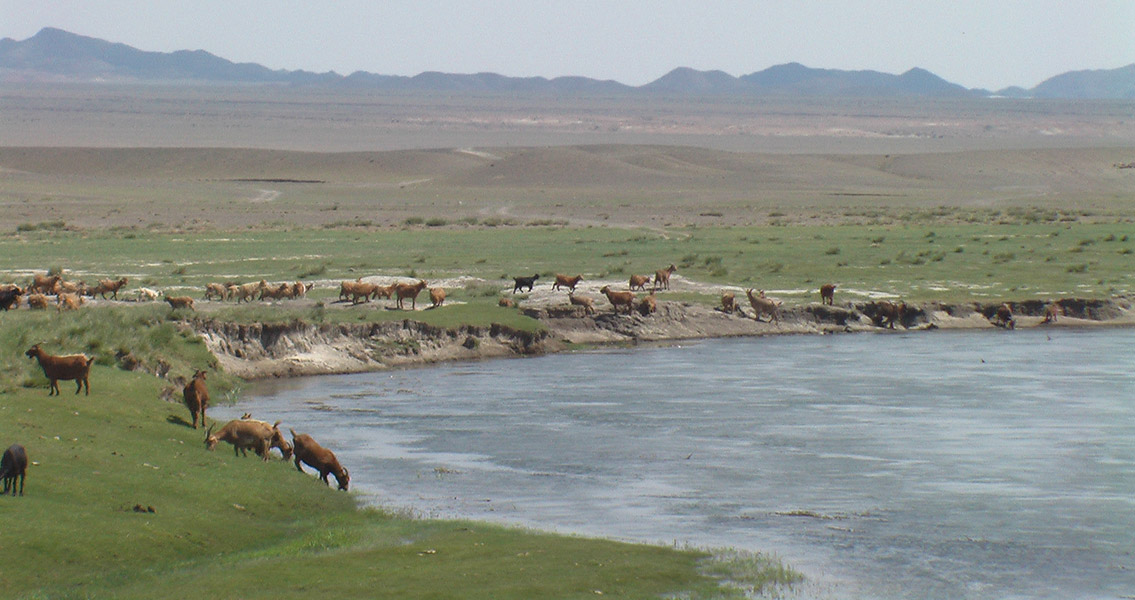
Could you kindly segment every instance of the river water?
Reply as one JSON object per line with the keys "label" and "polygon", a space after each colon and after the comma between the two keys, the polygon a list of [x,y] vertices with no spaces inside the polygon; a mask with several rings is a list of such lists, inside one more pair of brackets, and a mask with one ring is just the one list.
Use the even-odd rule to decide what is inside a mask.
{"label": "river water", "polygon": [[466,517],[618,539],[706,547],[724,546],[772,552],[809,578],[795,595],[822,598],[1114,598],[1135,597],[1135,330],[1102,328],[771,337],[717,340],[675,346],[577,353],[281,382],[259,388],[249,400],[213,413],[227,419],[246,411],[310,434],[337,453],[365,501],[430,517]]}

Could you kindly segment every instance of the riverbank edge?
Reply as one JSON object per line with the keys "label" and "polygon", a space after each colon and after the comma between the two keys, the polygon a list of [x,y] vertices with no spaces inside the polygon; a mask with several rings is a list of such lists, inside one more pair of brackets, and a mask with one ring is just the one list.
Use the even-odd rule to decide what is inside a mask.
{"label": "riverbank edge", "polygon": [[[524,314],[539,321],[545,328],[534,333],[505,326],[441,328],[408,318],[402,321],[352,324],[267,323],[241,324],[206,318],[192,321],[191,325],[226,372],[246,380],[369,372],[447,362],[543,355],[589,347],[622,346],[720,338],[784,335],[975,329],[1021,329],[1039,327],[1135,326],[1135,298],[1121,296],[1105,299],[1028,300],[1009,302],[1013,312],[1012,328],[996,317],[1002,302],[928,302],[909,305],[892,327],[882,324],[876,302],[824,305],[817,303],[782,308],[778,320],[755,320],[748,308],[730,314],[702,303],[660,301],[654,314],[618,314],[604,310],[590,315],[582,306],[541,306],[522,309]],[[1055,319],[1045,319],[1053,311]]]}

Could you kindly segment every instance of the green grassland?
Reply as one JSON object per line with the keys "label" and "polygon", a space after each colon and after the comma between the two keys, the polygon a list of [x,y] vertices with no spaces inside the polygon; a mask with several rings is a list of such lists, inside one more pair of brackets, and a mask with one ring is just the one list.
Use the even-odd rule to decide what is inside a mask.
{"label": "green grassland", "polygon": [[[110,357],[116,345],[130,346],[142,361],[168,360],[178,370],[211,361],[201,342],[156,307],[98,307],[76,313],[11,312],[0,315],[4,374],[0,379],[0,439],[24,444],[32,461],[23,498],[0,497],[0,556],[0,598],[266,598],[305,592],[324,598],[581,598],[601,594],[633,598],[728,598],[798,580],[799,575],[765,556],[726,554],[560,536],[468,522],[421,520],[390,512],[357,509],[351,495],[327,487],[283,461],[234,456],[225,444],[212,453],[203,448],[203,431],[189,428],[179,394],[168,400],[160,399],[167,382],[149,374],[120,370]],[[77,338],[96,355],[89,396],[77,395],[66,381],[61,396],[49,398],[43,374],[23,352],[34,339],[53,349]]]}

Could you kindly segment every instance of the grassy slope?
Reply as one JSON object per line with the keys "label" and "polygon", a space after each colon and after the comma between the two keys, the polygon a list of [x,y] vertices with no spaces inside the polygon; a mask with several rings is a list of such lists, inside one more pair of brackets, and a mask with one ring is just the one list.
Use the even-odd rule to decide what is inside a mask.
{"label": "grassy slope", "polygon": [[[79,338],[114,320],[148,309],[87,310],[85,315],[34,314],[27,311],[0,314],[6,334],[0,344],[6,364],[0,394],[0,440],[25,444],[32,461],[24,498],[0,497],[1,596],[19,598],[278,597],[281,593],[315,591],[324,598],[392,597],[533,598],[593,597],[595,591],[644,599],[688,590],[700,598],[732,595],[703,572],[718,571],[705,563],[705,553],[534,533],[474,523],[418,520],[356,509],[352,498],[296,471],[290,463],[233,457],[226,445],[211,454],[202,447],[203,432],[185,426],[183,406],[158,399],[163,380],[98,364],[91,371],[91,396],[76,396],[66,381],[60,397],[47,397],[46,382],[33,362],[20,354],[32,330],[54,347],[70,332]],[[144,360],[159,352],[178,364],[193,364],[205,358],[193,339],[174,334],[164,343],[137,346]],[[137,340],[165,336],[168,321],[142,319],[127,327],[108,325]],[[742,573],[753,585],[770,576],[786,582],[796,575],[764,560]],[[135,513],[133,506],[153,507],[155,512]],[[132,344],[107,333],[114,343]]]}

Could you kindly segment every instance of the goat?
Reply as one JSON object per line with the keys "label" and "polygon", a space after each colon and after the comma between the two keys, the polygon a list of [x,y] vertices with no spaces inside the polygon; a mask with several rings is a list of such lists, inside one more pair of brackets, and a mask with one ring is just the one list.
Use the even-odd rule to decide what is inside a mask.
{"label": "goat", "polygon": [[645,292],[645,285],[651,282],[651,276],[647,275],[631,275],[629,281],[629,289],[633,291],[637,289]]}
{"label": "goat", "polygon": [[1044,314],[1044,318],[1041,323],[1043,324],[1054,323],[1057,321],[1057,317],[1063,312],[1058,302],[1047,306]]}
{"label": "goat", "polygon": [[573,292],[569,292],[569,301],[571,305],[582,306],[584,309],[585,314],[594,314],[595,312],[593,299],[586,296],[575,296]]}
{"label": "goat", "polygon": [[238,303],[245,301],[251,301],[252,297],[258,292],[264,289],[268,284],[264,279],[259,282],[231,286],[232,296],[236,298]]}
{"label": "goat", "polygon": [[664,288],[668,290],[670,287],[669,280],[670,282],[670,275],[676,271],[675,265],[671,264],[668,268],[656,271],[654,278],[653,288],[656,290]]}
{"label": "goat", "polygon": [[[284,460],[290,459],[293,455],[293,446],[283,438],[282,433],[273,436],[269,444],[269,451],[273,448],[279,449]],[[275,424],[270,424],[264,421],[252,419],[251,413],[242,413],[241,421],[250,421],[260,423],[266,427],[271,428],[275,428],[279,422]]]}
{"label": "goat", "polygon": [[421,291],[427,287],[427,281],[420,280],[416,283],[398,283],[394,284],[394,293],[397,298],[397,307],[404,310],[404,299],[409,298],[412,300],[412,310],[416,310],[416,297]]}
{"label": "goat", "polygon": [[206,372],[202,370],[198,370],[190,381],[183,387],[183,394],[184,404],[190,412],[193,420],[192,424],[194,429],[197,429],[198,417],[200,417],[201,425],[206,427],[206,409],[209,402],[209,396],[207,387],[205,382],[206,378]]}
{"label": "goat", "polygon": [[751,306],[754,311],[754,319],[760,321],[761,315],[766,314],[770,315],[769,322],[779,321],[779,309],[780,303],[764,296],[763,290],[754,296],[752,289],[747,289],[746,294]]}
{"label": "goat", "polygon": [[0,495],[8,494],[10,489],[12,497],[17,495],[16,480],[19,479],[19,495],[24,496],[24,484],[28,462],[26,450],[21,444],[14,444],[5,450],[0,460],[0,478],[3,482],[3,491]]}
{"label": "goat", "polygon": [[94,359],[82,354],[59,356],[48,354],[40,348],[39,344],[34,344],[24,355],[37,360],[45,375],[50,381],[50,387],[49,396],[60,394],[58,380],[74,380],[77,384],[76,395],[85,387],[86,395],[89,395],[89,383],[88,379],[90,367]]}
{"label": "goat", "polygon": [[104,279],[99,281],[96,287],[92,289],[91,296],[98,294],[104,299],[106,299],[106,293],[112,293],[112,298],[117,300],[117,293],[121,288],[125,286],[128,280],[125,276],[117,280]]}
{"label": "goat", "polygon": [[56,285],[55,290],[57,294],[65,293],[81,295],[89,295],[93,297],[95,293],[93,289],[89,289],[84,282],[80,281],[79,282],[65,281],[60,280]]}
{"label": "goat", "polygon": [[616,313],[619,312],[620,307],[625,307],[627,314],[630,314],[633,308],[636,297],[633,292],[620,292],[612,291],[609,286],[603,286],[600,290],[607,298],[612,305]]}
{"label": "goat", "polygon": [[166,295],[164,299],[174,310],[182,308],[187,308],[195,311],[193,298],[187,296],[173,297]]}
{"label": "goat", "polygon": [[82,296],[70,293],[62,293],[57,296],[57,310],[61,311],[66,310],[78,310],[84,301]]}
{"label": "goat", "polygon": [[275,285],[267,285],[261,288],[259,300],[272,299],[286,299],[294,297],[294,288],[292,284],[282,283]]}
{"label": "goat", "polygon": [[[138,302],[147,301],[156,301],[163,295],[156,290],[144,287],[136,289],[136,297]],[[220,299],[224,299],[223,293]]]}
{"label": "goat", "polygon": [[368,303],[372,296],[377,297],[378,291],[382,286],[376,284],[361,282],[361,278],[353,282],[347,281],[341,282],[340,293],[339,297],[340,301],[345,301],[350,298],[352,304],[356,304],[360,303],[360,298]]}
{"label": "goat", "polygon": [[502,297],[498,301],[498,306],[508,308],[516,308],[516,303],[511,299]]}
{"label": "goat", "polygon": [[27,302],[28,302],[29,309],[38,310],[46,310],[48,306],[48,301],[46,296],[41,293],[35,293],[28,296]]}
{"label": "goat", "polygon": [[821,304],[832,305],[834,304],[834,292],[837,286],[829,283],[830,284],[825,284],[820,287]]}
{"label": "goat", "polygon": [[52,276],[36,274],[33,277],[33,281],[28,287],[29,292],[38,292],[44,294],[50,294],[54,293],[55,287],[62,278],[60,275],[52,275]]}
{"label": "goat", "polygon": [[1015,329],[1015,322],[1010,304],[1006,303],[1002,303],[998,308],[995,314],[995,318],[994,325],[1011,329]]}
{"label": "goat", "polygon": [[643,297],[637,308],[640,314],[644,316],[649,316],[657,311],[657,305],[653,290],[652,289],[651,293]]}
{"label": "goat", "polygon": [[241,419],[231,421],[215,434],[212,433],[212,426],[206,431],[205,445],[208,450],[213,451],[219,442],[226,442],[232,444],[234,448],[234,455],[239,456],[250,448],[265,461],[269,460],[268,450],[274,445],[284,441],[278,427],[279,421],[270,425],[262,421]]}
{"label": "goat", "polygon": [[203,300],[211,300],[214,296],[223,301],[227,297],[226,289],[221,283],[207,283]]}
{"label": "goat", "polygon": [[446,298],[446,289],[439,287],[429,289],[432,308],[438,308],[443,304]]}
{"label": "goat", "polygon": [[512,294],[521,291],[525,287],[527,287],[530,293],[533,289],[535,281],[539,278],[538,273],[530,277],[514,277],[514,288]]}
{"label": "goat", "polygon": [[329,486],[328,475],[334,473],[339,489],[344,491],[348,490],[349,482],[349,473],[339,462],[333,452],[321,446],[308,434],[297,434],[294,430],[290,430],[293,436],[294,460],[297,470],[304,472],[301,464],[306,464],[319,471],[320,479]]}
{"label": "goat", "polygon": [[20,296],[24,295],[24,290],[16,286],[11,286],[0,290],[0,310],[7,311],[14,306],[18,307],[20,300]]}
{"label": "goat", "polygon": [[567,287],[570,291],[574,292],[579,282],[583,280],[582,274],[580,274],[573,277],[556,273],[555,277],[555,281],[552,286],[553,291],[559,289],[562,287]]}
{"label": "goat", "polygon": [[301,298],[305,297],[307,292],[314,287],[314,283],[310,284],[306,284],[298,281],[293,284],[292,283],[293,291],[292,297],[296,298]]}
{"label": "goat", "polygon": [[894,329],[894,325],[896,321],[901,322],[907,306],[902,302],[895,303],[885,300],[874,302],[875,315],[874,320],[878,326]]}
{"label": "goat", "polygon": [[721,299],[723,312],[727,314],[732,314],[739,311],[740,308],[733,292],[724,292]]}

